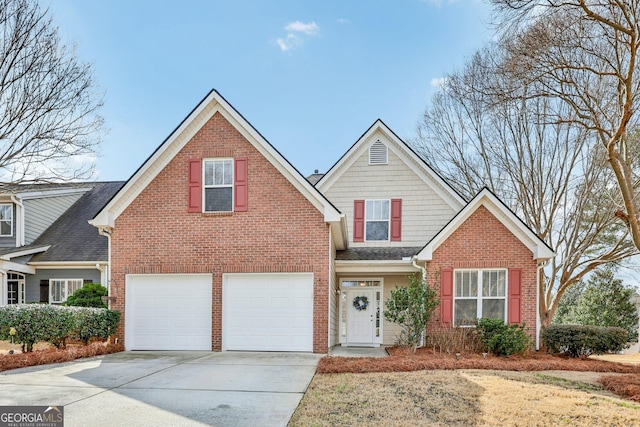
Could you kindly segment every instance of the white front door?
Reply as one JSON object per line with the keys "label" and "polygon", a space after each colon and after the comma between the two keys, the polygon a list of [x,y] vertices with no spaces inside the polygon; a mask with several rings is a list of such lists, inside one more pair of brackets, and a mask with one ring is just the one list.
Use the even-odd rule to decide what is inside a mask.
{"label": "white front door", "polygon": [[347,343],[350,345],[372,345],[374,342],[375,320],[376,311],[375,290],[363,288],[347,289]]}

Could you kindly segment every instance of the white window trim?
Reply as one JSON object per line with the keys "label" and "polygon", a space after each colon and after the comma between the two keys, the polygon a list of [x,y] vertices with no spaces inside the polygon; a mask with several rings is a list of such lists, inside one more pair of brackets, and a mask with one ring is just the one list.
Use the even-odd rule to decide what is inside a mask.
{"label": "white window trim", "polygon": [[[62,278],[49,278],[49,303],[54,303],[58,304],[66,302],[69,296],[73,294],[73,292],[69,292],[69,281],[80,281],[80,286],[76,290],[81,288],[84,284],[84,279],[80,278],[72,278],[68,279]],[[64,282],[64,289],[62,289],[62,300],[54,300],[54,295],[52,283],[54,281]]]}
{"label": "white window trim", "polygon": [[[454,327],[456,323],[455,302],[457,300],[477,300],[476,311],[476,318],[482,318],[482,301],[485,299],[489,299],[493,300],[502,299],[505,301],[504,308],[504,321],[507,322],[508,318],[508,297],[509,291],[508,274],[508,270],[504,268],[480,268],[476,269],[470,268],[464,269],[455,269],[453,273],[453,305],[452,309],[453,321]],[[482,294],[482,288],[483,272],[486,271],[503,271],[505,275],[505,293],[504,297],[488,297],[484,298]],[[476,297],[456,297],[456,272],[478,272],[478,288]],[[464,327],[472,327],[475,325],[461,325]]]}
{"label": "white window trim", "polygon": [[[364,209],[364,242],[390,242],[391,226],[391,199],[366,199]],[[375,202],[378,201],[386,201],[388,204],[388,216],[387,225],[388,223],[387,232],[387,240],[371,240],[367,239],[367,223],[371,221],[372,222],[382,222],[385,220],[372,220],[374,219],[368,220],[367,217],[367,202]]]}
{"label": "white window trim", "polygon": [[[202,212],[207,213],[215,213],[220,212],[224,213],[229,212],[233,212],[235,204],[234,196],[235,176],[235,169],[234,158],[229,158],[225,157],[223,158],[207,158],[203,159],[202,164]],[[219,185],[207,185],[205,177],[206,173],[206,162],[220,162],[222,161],[230,161],[231,165],[231,184]],[[231,209],[228,211],[206,211],[206,190],[211,188],[231,188]]]}
{"label": "white window trim", "polygon": [[[350,289],[356,289],[361,288],[373,290],[380,293],[380,323],[379,336],[375,337],[374,338],[373,344],[383,344],[384,334],[384,325],[385,321],[384,314],[384,281],[382,277],[347,277],[343,278],[340,278],[340,289],[338,297],[338,326],[337,330],[338,336],[338,343],[348,345],[346,332],[344,336],[341,330],[343,323],[347,322],[347,318],[344,318],[343,311],[342,293]],[[359,287],[351,286],[343,287],[343,282],[361,282],[367,282],[375,281],[379,282],[379,286],[365,286]],[[374,326],[374,336],[375,334],[375,324]]]}
{"label": "white window trim", "polygon": [[0,230],[0,237],[13,237],[14,233],[14,229],[13,225],[14,221],[14,213],[13,204],[9,203],[2,203],[1,202],[0,207],[8,206],[10,210],[11,214],[11,217],[9,221],[10,225],[10,230],[11,230],[9,234],[2,234],[1,231],[1,227]]}

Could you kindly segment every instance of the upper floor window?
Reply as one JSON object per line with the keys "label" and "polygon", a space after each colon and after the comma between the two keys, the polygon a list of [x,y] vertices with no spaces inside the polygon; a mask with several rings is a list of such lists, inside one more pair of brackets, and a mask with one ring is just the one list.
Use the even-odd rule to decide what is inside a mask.
{"label": "upper floor window", "polygon": [[369,151],[369,165],[386,165],[388,162],[388,150],[386,145],[379,140],[377,140],[370,146]]}
{"label": "upper floor window", "polygon": [[12,204],[0,204],[0,236],[13,236],[13,208]]}
{"label": "upper floor window", "polygon": [[493,318],[506,319],[506,270],[459,270],[455,272],[454,285],[454,324],[458,326],[474,324],[478,318]]}
{"label": "upper floor window", "polygon": [[214,160],[204,160],[204,212],[231,212],[233,209],[233,159],[216,159]]}
{"label": "upper floor window", "polygon": [[388,200],[366,200],[365,215],[365,235],[367,241],[389,241],[390,201]]}

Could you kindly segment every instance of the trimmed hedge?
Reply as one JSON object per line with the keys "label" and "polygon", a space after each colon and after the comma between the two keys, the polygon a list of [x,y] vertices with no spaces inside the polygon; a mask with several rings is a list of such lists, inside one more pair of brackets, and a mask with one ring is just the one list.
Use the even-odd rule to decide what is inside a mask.
{"label": "trimmed hedge", "polygon": [[542,334],[542,338],[544,346],[554,353],[563,353],[571,357],[587,357],[593,354],[602,354],[621,351],[627,346],[628,331],[622,328],[616,327],[605,327],[586,325],[551,325],[544,330]]}
{"label": "trimmed hedge", "polygon": [[28,352],[32,351],[34,344],[40,341],[47,341],[59,348],[64,347],[67,338],[76,338],[88,343],[91,338],[107,338],[115,333],[120,317],[120,313],[116,311],[96,308],[73,307],[39,304],[20,304],[0,307],[0,339],[11,340],[22,345],[24,350]]}
{"label": "trimmed hedge", "polygon": [[525,324],[519,325],[516,324],[506,325],[503,319],[485,318],[480,318],[478,322],[477,326],[482,342],[487,348],[492,353],[499,356],[506,356],[523,352],[531,348],[532,342],[525,330]]}

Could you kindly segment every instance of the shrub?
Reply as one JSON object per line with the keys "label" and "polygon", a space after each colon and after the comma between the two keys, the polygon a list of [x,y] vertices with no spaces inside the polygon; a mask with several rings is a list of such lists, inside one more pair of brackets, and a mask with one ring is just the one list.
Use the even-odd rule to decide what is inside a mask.
{"label": "shrub", "polygon": [[109,295],[107,290],[103,285],[92,283],[88,283],[79,289],[78,289],[70,296],[68,298],[64,305],[69,306],[87,307],[108,308],[106,304],[102,302],[102,297]]}
{"label": "shrub", "polygon": [[402,330],[398,338],[399,344],[410,346],[414,352],[419,344],[427,324],[439,302],[437,295],[439,294],[416,275],[408,277],[408,286],[404,287],[396,286],[395,290],[391,290],[391,296],[386,302],[386,309],[384,313],[385,317],[390,321],[399,325]]}
{"label": "shrub", "polygon": [[478,329],[482,342],[486,347],[489,352],[499,356],[506,356],[523,352],[531,347],[532,343],[525,330],[525,324],[519,325],[515,324],[509,325],[505,324],[504,320],[500,319],[483,318],[478,320]]}
{"label": "shrub", "polygon": [[67,338],[72,336],[80,339],[87,344],[92,337],[107,338],[115,333],[120,317],[120,312],[105,309],[32,304],[20,304],[0,307],[0,339],[9,340],[13,337],[15,343],[22,344],[23,351],[31,352],[34,344],[40,341],[47,341],[58,347],[64,347]]}
{"label": "shrub", "polygon": [[620,351],[627,346],[628,331],[622,328],[616,327],[605,327],[586,325],[552,325],[543,330],[542,337],[544,346],[554,353],[563,353],[571,357],[579,357],[584,358],[594,354],[601,354]]}
{"label": "shrub", "polygon": [[426,336],[426,345],[436,351],[450,353],[479,353],[485,350],[477,329],[472,327],[452,327],[442,329],[430,330]]}

